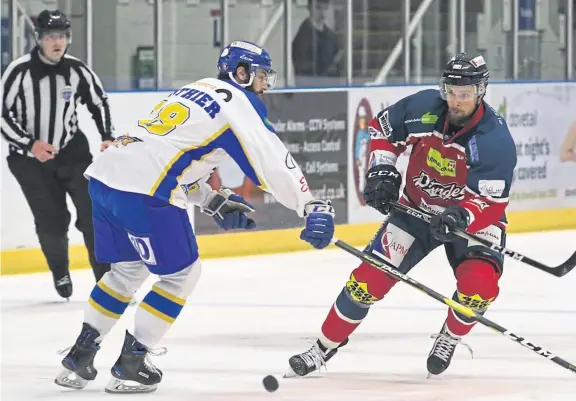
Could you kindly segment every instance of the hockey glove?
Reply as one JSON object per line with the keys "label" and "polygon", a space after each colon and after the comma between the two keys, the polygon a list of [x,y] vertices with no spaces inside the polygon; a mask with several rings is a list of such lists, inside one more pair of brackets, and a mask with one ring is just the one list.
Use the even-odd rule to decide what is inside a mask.
{"label": "hockey glove", "polygon": [[305,205],[304,215],[306,227],[302,231],[300,237],[303,240],[307,242],[317,249],[323,249],[329,245],[334,234],[334,219],[335,213],[330,201],[315,200],[317,201],[312,201]]}
{"label": "hockey glove", "polygon": [[469,226],[469,214],[462,206],[452,206],[445,209],[442,214],[433,216],[430,222],[430,229],[433,237],[442,242],[449,242],[459,237],[454,232],[455,229],[464,230]]}
{"label": "hockey glove", "polygon": [[206,207],[202,208],[202,212],[212,217],[218,226],[225,230],[236,229],[240,228],[245,229],[252,229],[256,227],[256,222],[252,219],[248,218],[246,213],[255,211],[255,207],[243,198],[227,188],[222,188],[216,192]]}
{"label": "hockey glove", "polygon": [[363,194],[366,204],[378,210],[384,214],[388,214],[390,210],[390,202],[399,200],[399,194],[402,180],[400,174],[394,166],[385,164],[380,164],[369,169],[366,175],[366,183]]}

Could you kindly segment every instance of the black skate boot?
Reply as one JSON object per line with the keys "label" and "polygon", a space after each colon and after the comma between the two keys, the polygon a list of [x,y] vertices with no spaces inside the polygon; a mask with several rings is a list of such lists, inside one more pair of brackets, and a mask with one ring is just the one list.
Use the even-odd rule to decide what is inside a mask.
{"label": "black skate boot", "polygon": [[348,338],[337,347],[338,348],[330,349],[326,348],[318,339],[309,350],[300,354],[292,356],[289,360],[289,364],[293,372],[286,373],[284,377],[287,378],[296,376],[305,376],[315,371],[323,366],[337,353],[338,349],[344,346],[348,343]]}
{"label": "black skate boot", "polygon": [[99,332],[88,324],[84,323],[80,334],[77,339],[75,344],[70,348],[61,352],[62,353],[69,351],[65,358],[61,361],[64,368],[60,374],[55,378],[55,384],[65,387],[76,389],[82,389],[91,381],[95,379],[98,371],[94,368],[93,361],[95,356],[100,347],[95,341],[100,336]]}
{"label": "black skate boot", "polygon": [[62,298],[66,298],[68,301],[71,296],[73,292],[73,288],[71,278],[69,273],[61,274],[53,274],[53,279],[55,288],[58,293]]}
{"label": "black skate boot", "polygon": [[152,364],[147,355],[162,355],[166,353],[166,349],[162,348],[153,352],[149,350],[142,344],[136,340],[134,336],[127,331],[123,348],[120,356],[111,370],[112,377],[104,390],[109,393],[147,393],[155,391],[158,383],[162,381],[162,372]]}
{"label": "black skate boot", "polygon": [[428,378],[432,375],[438,375],[444,372],[450,365],[455,349],[458,344],[464,345],[469,351],[473,355],[472,349],[466,344],[461,342],[461,337],[452,335],[447,329],[446,324],[444,324],[439,334],[432,335],[431,337],[436,339],[427,359]]}

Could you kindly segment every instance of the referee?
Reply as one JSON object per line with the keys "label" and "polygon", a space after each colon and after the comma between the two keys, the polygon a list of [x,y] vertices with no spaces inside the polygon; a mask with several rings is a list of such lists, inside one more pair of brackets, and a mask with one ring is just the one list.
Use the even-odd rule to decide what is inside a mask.
{"label": "referee", "polygon": [[66,195],[71,197],[77,212],[76,227],[82,232],[92,268],[97,281],[110,269],[109,264],[98,263],[94,255],[94,241],[91,200],[88,191],[88,183],[83,174],[92,159],[87,138],[79,128],[76,108],[78,101],[86,104],[102,137],[101,151],[105,150],[113,139],[113,130],[107,98],[99,78],[81,61],[66,54],[71,39],[70,22],[62,12],[45,10],[39,14],[35,23],[36,47],[28,54],[10,63],[2,77],[3,101],[1,135],[9,144],[8,166],[21,188],[32,212],[40,245],[52,273],[56,290],[61,297],[68,298],[72,295],[72,284],[69,272],[68,232],[71,216],[67,208]]}

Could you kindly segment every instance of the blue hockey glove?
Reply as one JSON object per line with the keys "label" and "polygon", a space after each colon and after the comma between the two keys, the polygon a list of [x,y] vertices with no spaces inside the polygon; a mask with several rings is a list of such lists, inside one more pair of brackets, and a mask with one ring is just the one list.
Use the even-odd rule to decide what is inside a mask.
{"label": "blue hockey glove", "polygon": [[323,249],[329,245],[334,234],[334,219],[335,213],[330,201],[326,201],[316,200],[317,201],[312,201],[305,205],[304,215],[306,226],[302,231],[300,237],[303,240],[307,242],[317,249]]}
{"label": "blue hockey glove", "polygon": [[218,226],[225,230],[236,229],[240,228],[245,229],[252,229],[256,227],[256,222],[252,219],[248,218],[246,213],[255,211],[255,207],[243,198],[227,188],[222,188],[215,194],[206,207],[200,211],[212,217]]}
{"label": "blue hockey glove", "polygon": [[464,230],[469,226],[469,213],[461,206],[452,206],[445,209],[442,214],[433,216],[430,222],[430,229],[433,237],[442,242],[449,242],[459,237],[454,232],[455,229]]}

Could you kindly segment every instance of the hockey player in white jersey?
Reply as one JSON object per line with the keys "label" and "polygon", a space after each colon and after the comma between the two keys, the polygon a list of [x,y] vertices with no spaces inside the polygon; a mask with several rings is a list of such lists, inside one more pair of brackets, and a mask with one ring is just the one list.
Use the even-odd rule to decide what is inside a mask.
{"label": "hockey player in white jersey", "polygon": [[111,271],[100,280],[91,292],[80,335],[62,362],[64,369],[55,381],[58,385],[78,389],[84,388],[97,374],[93,361],[103,339],[122,315],[134,294],[151,273],[160,277],[136,310],[133,334],[127,331],[120,355],[111,370],[112,377],[105,391],[118,393],[154,391],[162,378],[162,372],[149,361],[148,356],[178,316],[199,278],[201,269],[196,239],[186,211],[188,201],[197,205],[223,229],[254,228],[255,222],[246,215],[254,209],[246,200],[226,189],[213,190],[206,182],[211,172],[226,158],[231,157],[251,181],[306,220],[300,238],[319,249],[327,247],[334,233],[334,211],[329,201],[314,200],[302,173],[268,121],[266,107],[258,96],[274,86],[276,77],[268,52],[249,42],[235,41],[224,49],[218,61],[219,79],[206,78],[180,88],[157,105],[149,115],[140,120],[95,161],[86,171],[93,204],[96,255],[99,261],[112,263]]}

